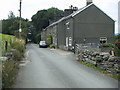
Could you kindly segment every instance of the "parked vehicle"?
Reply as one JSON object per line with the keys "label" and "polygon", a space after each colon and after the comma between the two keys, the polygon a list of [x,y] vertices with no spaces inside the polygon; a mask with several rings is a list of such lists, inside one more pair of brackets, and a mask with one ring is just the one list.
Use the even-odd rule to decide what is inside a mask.
{"label": "parked vehicle", "polygon": [[39,48],[47,48],[48,46],[46,43],[46,41],[40,41],[39,46]]}

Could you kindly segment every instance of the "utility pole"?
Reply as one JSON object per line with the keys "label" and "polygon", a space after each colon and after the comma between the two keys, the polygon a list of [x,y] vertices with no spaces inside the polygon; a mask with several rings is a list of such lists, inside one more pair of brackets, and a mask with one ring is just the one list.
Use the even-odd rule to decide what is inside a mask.
{"label": "utility pole", "polygon": [[21,12],[22,0],[20,0],[20,4],[19,15],[19,20],[20,18],[19,25],[19,37],[21,40],[21,31],[22,33],[21,24]]}
{"label": "utility pole", "polygon": [[118,32],[120,35],[120,0],[118,3]]}

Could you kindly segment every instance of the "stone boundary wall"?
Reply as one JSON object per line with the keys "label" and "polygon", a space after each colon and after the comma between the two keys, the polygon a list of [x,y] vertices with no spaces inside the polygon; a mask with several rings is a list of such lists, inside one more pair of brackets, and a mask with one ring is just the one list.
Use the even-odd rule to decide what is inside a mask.
{"label": "stone boundary wall", "polygon": [[110,54],[108,51],[113,49],[109,48],[109,50],[107,46],[105,51],[105,47],[104,46],[104,50],[101,50],[103,49],[97,46],[83,45],[78,45],[77,43],[75,52],[77,59],[78,60],[80,60],[78,61],[83,62],[91,64],[96,66],[97,67],[98,67],[103,70],[110,73],[115,74],[119,74],[120,72],[119,68],[120,66],[120,57],[116,57],[111,55]]}

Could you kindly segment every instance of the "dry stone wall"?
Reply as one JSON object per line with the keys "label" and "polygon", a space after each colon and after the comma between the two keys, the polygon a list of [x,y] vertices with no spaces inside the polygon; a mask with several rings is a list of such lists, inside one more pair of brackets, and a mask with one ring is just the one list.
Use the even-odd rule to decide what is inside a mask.
{"label": "dry stone wall", "polygon": [[88,63],[97,66],[95,67],[99,67],[101,69],[113,74],[119,74],[120,72],[119,68],[120,66],[120,57],[117,57],[110,55],[111,54],[107,51],[109,50],[113,50],[111,49],[112,48],[108,49],[108,46],[106,50],[103,50],[97,46],[89,46],[81,45],[77,45],[76,48],[75,52],[77,57],[77,61],[78,60],[82,62]]}

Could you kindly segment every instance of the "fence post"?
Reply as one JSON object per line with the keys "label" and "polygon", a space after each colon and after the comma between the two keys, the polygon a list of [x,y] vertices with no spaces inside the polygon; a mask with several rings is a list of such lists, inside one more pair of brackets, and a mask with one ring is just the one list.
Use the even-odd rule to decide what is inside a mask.
{"label": "fence post", "polygon": [[9,50],[8,49],[8,41],[5,41],[5,51]]}

